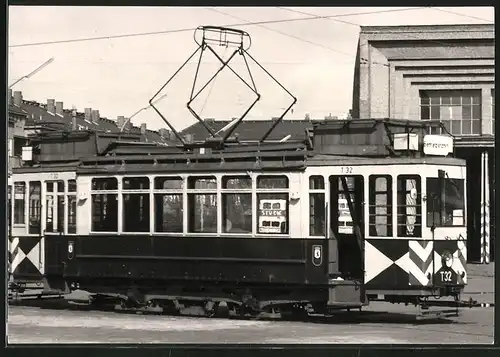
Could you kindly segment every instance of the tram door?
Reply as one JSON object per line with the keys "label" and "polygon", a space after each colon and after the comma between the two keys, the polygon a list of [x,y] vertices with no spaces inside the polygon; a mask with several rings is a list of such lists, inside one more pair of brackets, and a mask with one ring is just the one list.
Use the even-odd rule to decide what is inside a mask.
{"label": "tram door", "polygon": [[338,252],[338,270],[343,275],[350,278],[363,279],[363,262],[362,264],[364,238],[363,234],[364,230],[363,224],[364,220],[363,213],[364,191],[363,187],[364,183],[363,176],[359,175],[346,176],[334,175],[329,177],[330,197],[330,215],[329,219],[330,225],[331,238],[337,240]]}

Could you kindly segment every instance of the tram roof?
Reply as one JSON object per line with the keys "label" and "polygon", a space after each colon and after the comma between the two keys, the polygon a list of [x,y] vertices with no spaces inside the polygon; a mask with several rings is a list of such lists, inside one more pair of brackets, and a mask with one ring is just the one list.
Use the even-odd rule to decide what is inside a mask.
{"label": "tram roof", "polygon": [[223,142],[218,138],[212,138],[204,141],[175,146],[168,146],[147,142],[140,142],[135,138],[118,135],[86,132],[82,133],[51,133],[33,140],[41,146],[45,146],[38,158],[37,166],[32,166],[31,170],[58,170],[65,167],[61,163],[66,163],[75,170],[82,173],[149,171],[177,171],[182,172],[205,171],[278,170],[303,170],[306,166],[335,165],[346,163],[363,165],[367,164],[436,163],[462,165],[464,160],[439,157],[424,157],[421,152],[411,153],[396,152],[392,146],[391,137],[394,133],[414,133],[421,134],[420,141],[428,128],[435,125],[429,122],[387,119],[354,119],[350,120],[331,120],[316,124],[306,139],[280,142],[245,142],[234,139]]}

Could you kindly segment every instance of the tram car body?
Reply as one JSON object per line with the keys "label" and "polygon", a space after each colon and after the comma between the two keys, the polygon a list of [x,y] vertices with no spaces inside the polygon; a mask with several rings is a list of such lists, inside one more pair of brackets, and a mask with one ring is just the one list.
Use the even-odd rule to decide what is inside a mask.
{"label": "tram car body", "polygon": [[[364,145],[364,152],[352,152],[352,146],[328,144],[327,138],[352,136],[352,132],[337,124],[333,129],[326,126],[315,127],[313,143],[280,143],[249,146],[235,144],[216,149],[199,144],[188,148],[139,149],[133,154],[108,151],[82,158],[71,171],[48,172],[50,163],[42,170],[35,166],[13,170],[13,185],[25,188],[24,202],[12,202],[13,213],[19,204],[24,205],[24,225],[14,220],[11,243],[16,242],[17,252],[11,256],[14,279],[41,278],[47,289],[68,292],[79,289],[101,296],[118,296],[135,304],[169,305],[223,302],[242,311],[263,311],[275,308],[292,311],[306,307],[315,311],[363,306],[374,300],[420,304],[430,297],[453,296],[457,299],[467,282],[465,207],[466,169],[464,161],[451,157],[424,155],[418,147],[409,157],[396,150],[387,154],[385,137],[382,146]],[[373,141],[389,122],[365,122]],[[415,122],[412,127],[420,130],[420,145],[424,145],[425,124]],[[345,214],[350,218],[352,229],[343,227]],[[394,128],[408,128],[410,122],[394,123]],[[339,208],[346,203],[348,212]]]}

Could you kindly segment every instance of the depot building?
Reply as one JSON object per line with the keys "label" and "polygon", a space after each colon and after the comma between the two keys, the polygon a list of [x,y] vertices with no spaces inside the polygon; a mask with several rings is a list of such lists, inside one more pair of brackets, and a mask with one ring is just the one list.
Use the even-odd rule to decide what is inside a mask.
{"label": "depot building", "polygon": [[[495,211],[494,198],[495,181],[494,160],[494,125],[495,121],[494,64],[494,25],[433,25],[429,26],[405,26],[361,27],[354,78],[353,107],[353,118],[391,118],[440,121],[449,133],[453,134],[455,155],[467,161],[467,193],[468,261],[487,263],[494,260],[495,229],[494,224]],[[445,134],[443,129],[435,129],[434,134]]]}

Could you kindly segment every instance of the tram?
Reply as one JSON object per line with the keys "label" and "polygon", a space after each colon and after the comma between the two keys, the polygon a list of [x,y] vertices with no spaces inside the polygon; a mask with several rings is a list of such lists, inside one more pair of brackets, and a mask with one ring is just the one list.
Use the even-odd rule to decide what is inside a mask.
{"label": "tram", "polygon": [[[12,177],[14,192],[11,209],[14,214],[11,243],[11,267],[15,280],[42,279],[47,289],[67,293],[77,288],[99,296],[114,295],[137,304],[220,303],[254,312],[277,307],[286,311],[305,307],[317,311],[365,306],[371,300],[424,304],[429,298],[447,296],[458,298],[466,283],[465,163],[457,158],[427,155],[415,151],[412,157],[392,155],[377,156],[345,155],[343,145],[308,148],[306,143],[261,144],[256,146],[232,144],[222,149],[209,151],[205,143],[192,147],[159,148],[156,154],[148,153],[149,148],[138,147],[133,155],[113,153],[82,158],[71,170],[50,161],[15,169]],[[322,137],[326,124],[315,129],[315,136]],[[341,217],[348,217],[353,227],[347,230]],[[425,124],[405,122],[406,126],[423,128]],[[348,213],[338,208],[347,201]],[[352,120],[342,125],[359,125],[359,121]],[[117,151],[121,143],[116,141],[113,145]],[[253,154],[241,156],[242,149]]]}
{"label": "tram", "polygon": [[[99,132],[50,132],[31,139],[37,149],[32,162],[13,170],[14,198],[11,203],[14,216],[10,240],[11,272],[15,280],[40,279],[48,290],[68,293],[76,289],[87,291],[97,300],[116,299],[121,305],[179,310],[181,306],[201,305],[209,315],[222,305],[239,314],[256,314],[272,311],[295,314],[324,313],[338,309],[362,308],[374,300],[430,306],[433,298],[449,297],[457,301],[467,282],[466,255],[466,162],[453,157],[453,138],[449,135],[430,135],[432,126],[444,129],[438,122],[379,119],[330,120],[315,124],[304,140],[271,142],[265,140],[286,113],[280,117],[258,143],[244,143],[231,135],[245,116],[237,119],[229,131],[217,136],[207,127],[208,139],[188,144],[156,108],[152,99],[151,104],[180,140],[176,146],[164,146],[135,142]],[[203,31],[218,31],[245,37],[244,31],[205,27]],[[209,46],[203,37],[200,47],[202,51]],[[240,42],[239,55],[247,54]]]}

